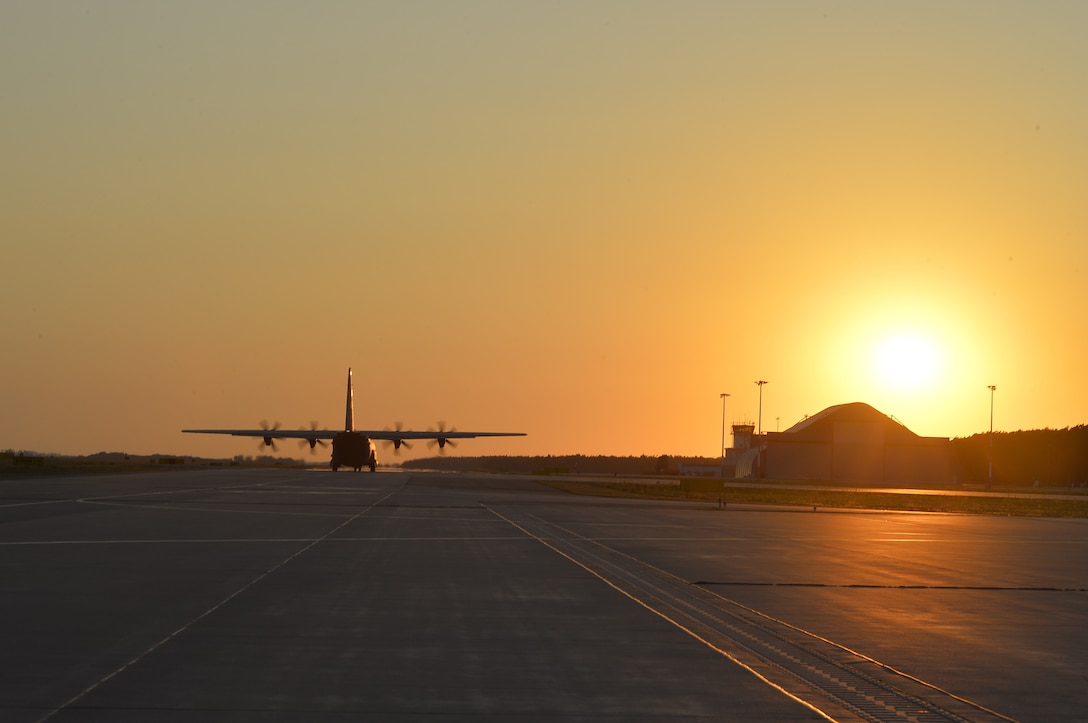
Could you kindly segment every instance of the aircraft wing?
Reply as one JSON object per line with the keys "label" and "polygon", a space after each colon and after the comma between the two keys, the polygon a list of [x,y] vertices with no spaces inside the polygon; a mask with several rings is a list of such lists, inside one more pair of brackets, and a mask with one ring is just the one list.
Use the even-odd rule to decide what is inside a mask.
{"label": "aircraft wing", "polygon": [[470,432],[448,431],[433,431],[421,432],[406,430],[395,431],[391,430],[356,430],[356,433],[363,435],[373,440],[384,441],[462,439],[469,439],[478,437],[525,436],[525,433],[500,432]]}
{"label": "aircraft wing", "polygon": [[[420,432],[408,430],[353,430],[353,433],[379,441],[431,440],[468,439],[480,437],[525,436],[525,433],[502,432],[465,432],[449,430]],[[253,437],[268,439],[332,439],[344,431],[316,430],[254,429],[184,429],[182,433],[221,434],[225,435]]]}
{"label": "aircraft wing", "polygon": [[206,429],[186,429],[180,431],[187,433],[219,434],[235,436],[242,436],[272,439],[332,439],[339,433],[335,431],[321,430],[248,429],[222,429],[218,430]]}

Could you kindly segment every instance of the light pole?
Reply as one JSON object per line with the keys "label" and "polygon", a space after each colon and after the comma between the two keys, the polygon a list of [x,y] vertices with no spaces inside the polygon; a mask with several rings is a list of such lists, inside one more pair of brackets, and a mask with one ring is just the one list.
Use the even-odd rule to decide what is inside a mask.
{"label": "light pole", "polygon": [[724,460],[725,452],[724,441],[725,433],[726,411],[726,399],[731,395],[728,393],[721,393],[720,397],[722,401],[722,424],[721,447],[721,466],[724,467]]}
{"label": "light pole", "polygon": [[762,404],[762,386],[768,383],[766,380],[760,380],[755,382],[759,387],[759,404],[758,427],[757,436],[761,436],[761,426]]}
{"label": "light pole", "polygon": [[993,438],[993,414],[995,385],[988,385],[988,389],[991,391],[990,408],[989,450],[988,459],[988,489],[992,484],[992,477]]}

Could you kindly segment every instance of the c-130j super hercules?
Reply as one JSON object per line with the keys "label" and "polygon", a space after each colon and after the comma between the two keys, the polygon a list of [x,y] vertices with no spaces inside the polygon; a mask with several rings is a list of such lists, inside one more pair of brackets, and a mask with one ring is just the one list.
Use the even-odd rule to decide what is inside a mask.
{"label": "c-130j super hercules", "polygon": [[331,469],[335,471],[342,467],[349,467],[359,472],[366,466],[373,472],[377,466],[375,441],[391,442],[397,451],[410,440],[434,440],[442,450],[450,440],[483,437],[514,436],[525,436],[525,433],[493,432],[463,432],[441,429],[437,431],[418,432],[407,430],[355,430],[354,421],[351,368],[348,369],[345,427],[344,431],[302,430],[295,431],[272,428],[252,430],[225,429],[219,430],[204,429],[200,430],[193,429],[181,430],[185,433],[220,434],[263,438],[263,445],[273,446],[276,439],[297,439],[307,441],[312,449],[328,440],[332,441]]}

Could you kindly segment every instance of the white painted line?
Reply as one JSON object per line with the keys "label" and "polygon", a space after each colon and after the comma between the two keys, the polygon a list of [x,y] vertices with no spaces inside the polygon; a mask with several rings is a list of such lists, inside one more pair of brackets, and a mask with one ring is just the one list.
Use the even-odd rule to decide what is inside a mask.
{"label": "white painted line", "polygon": [[138,663],[148,655],[171,641],[261,581],[349,524],[392,495],[394,491],[390,492],[370,506],[330,530],[319,538],[313,540],[266,571],[262,572],[225,598],[151,646],[135,657],[88,687],[45,715],[38,719],[39,723],[49,719],[62,710],[68,708],[107,682]]}

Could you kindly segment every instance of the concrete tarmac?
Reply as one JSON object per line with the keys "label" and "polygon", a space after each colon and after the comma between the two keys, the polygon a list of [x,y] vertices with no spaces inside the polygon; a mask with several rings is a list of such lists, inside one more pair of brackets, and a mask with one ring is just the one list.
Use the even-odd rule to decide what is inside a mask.
{"label": "concrete tarmac", "polygon": [[949,720],[1085,721],[1088,714],[1088,521],[873,512],[800,511],[586,498],[558,493],[526,479],[397,473],[362,474],[273,470],[215,470],[0,482],[0,721],[616,720],[676,721]]}

